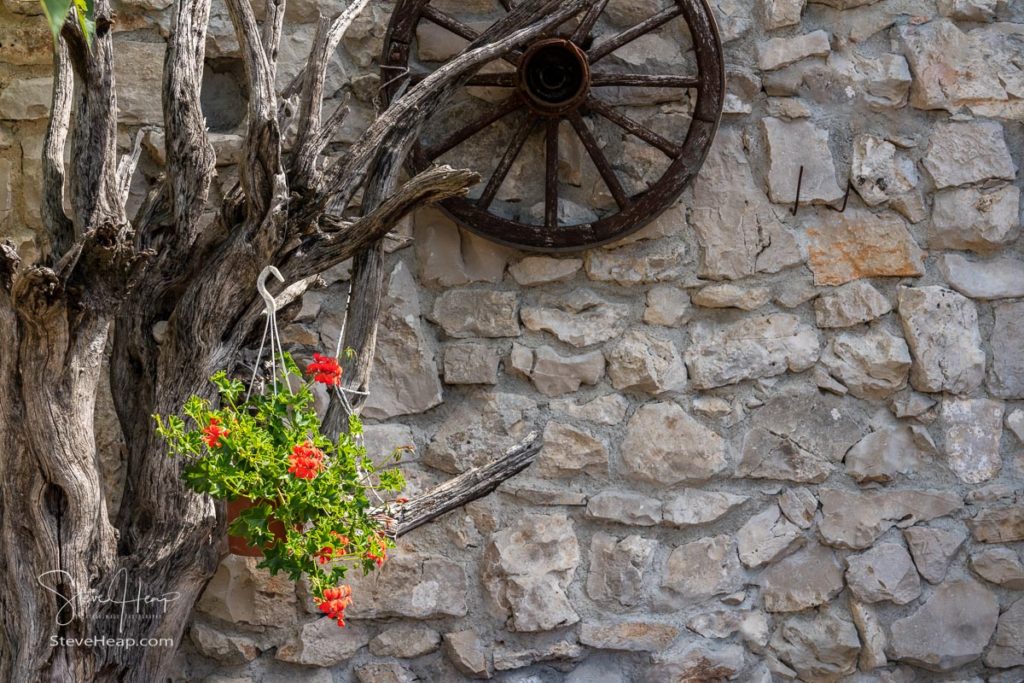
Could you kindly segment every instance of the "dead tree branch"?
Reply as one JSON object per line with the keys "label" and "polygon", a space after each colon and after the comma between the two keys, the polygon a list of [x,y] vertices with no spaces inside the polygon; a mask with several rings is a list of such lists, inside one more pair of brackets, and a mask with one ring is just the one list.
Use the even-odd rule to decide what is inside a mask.
{"label": "dead tree branch", "polygon": [[180,0],[176,5],[173,32],[168,42],[163,75],[163,103],[169,196],[174,230],[167,246],[168,258],[176,258],[193,243],[199,229],[201,215],[207,204],[208,193],[215,166],[215,153],[208,137],[200,102],[207,27],[209,22],[210,0]]}
{"label": "dead tree branch", "polygon": [[51,240],[51,258],[55,261],[69,249],[75,238],[73,224],[64,211],[64,188],[65,180],[64,155],[71,114],[73,90],[73,75],[65,40],[59,37],[55,42],[53,92],[51,102],[51,117],[48,123],[42,156],[43,180],[41,213],[43,222]]}
{"label": "dead tree branch", "polygon": [[470,470],[447,481],[404,505],[397,519],[396,536],[401,536],[444,515],[492,492],[502,483],[526,468],[532,463],[542,446],[537,432],[531,432],[525,439],[505,452],[502,456],[487,464]]}

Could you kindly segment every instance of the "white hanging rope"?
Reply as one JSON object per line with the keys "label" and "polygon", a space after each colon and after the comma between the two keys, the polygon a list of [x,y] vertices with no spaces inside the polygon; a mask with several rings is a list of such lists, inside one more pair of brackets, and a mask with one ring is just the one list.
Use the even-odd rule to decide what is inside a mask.
{"label": "white hanging rope", "polygon": [[267,316],[257,356],[253,366],[253,371],[245,399],[246,403],[249,400],[255,381],[266,340],[271,318]]}
{"label": "white hanging rope", "polygon": [[[276,300],[266,287],[266,281],[271,275],[281,282],[285,281],[277,267],[267,266],[260,273],[257,279],[257,291],[265,303],[265,311],[266,319],[256,360],[246,396],[246,402],[250,398],[267,342],[269,338],[272,372],[271,386],[275,396],[277,392],[276,381],[278,377],[277,360],[279,354],[283,360],[283,346],[276,316]],[[369,396],[369,391],[345,388],[339,383],[334,386],[335,393],[347,415],[351,416],[355,411],[348,395]],[[346,297],[345,314],[339,333],[334,358],[340,362],[353,286],[350,280]],[[287,368],[282,365],[281,376],[291,394],[291,388],[288,378]],[[362,436],[357,441],[362,444]]]}

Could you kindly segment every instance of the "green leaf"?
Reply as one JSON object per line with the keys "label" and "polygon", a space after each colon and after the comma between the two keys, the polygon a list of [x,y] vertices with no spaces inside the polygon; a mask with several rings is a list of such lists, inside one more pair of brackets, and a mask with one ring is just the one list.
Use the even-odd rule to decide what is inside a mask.
{"label": "green leaf", "polygon": [[72,0],[39,0],[55,40],[59,34],[61,29],[72,6]]}
{"label": "green leaf", "polygon": [[91,45],[95,32],[95,9],[94,0],[39,0],[54,38],[56,40],[72,8],[76,9],[76,16],[80,27],[87,41]]}
{"label": "green leaf", "polygon": [[405,486],[405,480],[400,470],[393,469],[381,471],[378,476],[381,489],[396,492],[401,491]]}
{"label": "green leaf", "polygon": [[91,46],[92,39],[95,34],[94,0],[73,0],[80,27],[88,42]]}
{"label": "green leaf", "polygon": [[280,359],[286,370],[286,373],[294,375],[300,378],[302,377],[302,371],[289,353],[284,353]]}

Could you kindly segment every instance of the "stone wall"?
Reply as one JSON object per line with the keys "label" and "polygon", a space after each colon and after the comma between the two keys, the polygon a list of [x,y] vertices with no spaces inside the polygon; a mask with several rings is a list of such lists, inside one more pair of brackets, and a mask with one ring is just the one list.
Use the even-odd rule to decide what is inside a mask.
{"label": "stone wall", "polygon": [[[1024,253],[1019,238],[1024,132],[1024,2],[1011,0],[717,0],[730,80],[727,113],[708,163],[674,209],[624,244],[559,258],[500,249],[461,231],[435,210],[421,211],[389,244],[391,271],[371,401],[368,444],[381,452],[412,442],[418,451],[409,473],[413,493],[482,462],[538,427],[546,443],[537,463],[493,495],[408,536],[380,575],[356,582],[351,624],[343,630],[318,615],[303,590],[255,569],[252,559],[228,557],[203,597],[180,655],[180,679],[216,683],[266,681],[440,682],[484,678],[521,683],[596,683],[688,681],[1023,681],[1024,669]],[[0,228],[28,253],[37,251],[39,151],[49,95],[48,38],[33,0],[4,0],[0,20]],[[125,144],[139,127],[160,123],[155,90],[171,0],[138,0],[118,9],[119,80]],[[209,44],[205,101],[218,152],[220,188],[234,182],[242,99],[236,44],[223,6],[216,6]],[[389,7],[376,4],[345,39],[328,87],[339,94],[348,83],[355,105],[338,144],[351,140],[371,116],[377,54]],[[328,272],[326,288],[307,294],[284,340],[301,354],[336,344],[348,270]],[[317,0],[290,1],[281,78],[291,77],[310,42]],[[624,178],[640,184],[657,164],[640,143],[604,128],[598,132]],[[565,152],[561,171],[579,189],[568,213],[609,202],[578,147]],[[669,36],[657,36],[622,58],[651,67],[684,59]],[[632,102],[635,116],[671,123],[686,115],[686,101]],[[611,21],[629,25],[665,4],[654,0],[611,0]],[[150,130],[135,198],[160,170],[160,133]],[[442,58],[460,46],[451,36],[424,31],[419,49]],[[523,167],[500,199],[527,205],[530,167]],[[104,433],[111,481],[117,478],[117,433]],[[445,6],[482,13],[492,4],[482,0]],[[838,213],[848,178],[854,190],[845,213]],[[801,209],[790,213],[802,165]]]}

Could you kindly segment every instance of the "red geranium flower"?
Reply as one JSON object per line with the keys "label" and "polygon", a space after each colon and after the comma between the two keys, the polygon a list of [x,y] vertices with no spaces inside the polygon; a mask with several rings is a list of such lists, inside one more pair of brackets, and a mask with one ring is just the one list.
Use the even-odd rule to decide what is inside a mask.
{"label": "red geranium flower", "polygon": [[207,446],[212,449],[221,446],[220,439],[230,433],[228,430],[220,426],[220,420],[216,417],[211,417],[209,425],[203,429],[203,438]]}
{"label": "red geranium flower", "polygon": [[324,356],[318,353],[314,353],[314,361],[307,366],[307,373],[314,375],[314,381],[332,386],[340,384],[342,369],[336,359],[332,357]]}
{"label": "red geranium flower", "polygon": [[299,444],[293,447],[293,451],[289,458],[290,465],[288,472],[301,479],[313,480],[323,467],[323,452],[307,443],[305,444]]}
{"label": "red geranium flower", "polygon": [[319,564],[325,564],[335,557],[344,555],[350,543],[350,538],[335,531],[330,531],[331,535],[335,537],[340,547],[324,546],[315,554]]}
{"label": "red geranium flower", "polygon": [[322,599],[316,600],[321,611],[325,613],[328,617],[336,621],[340,627],[344,627],[344,611],[352,602],[352,596],[351,586],[343,585],[338,587],[326,589]]}
{"label": "red geranium flower", "polygon": [[386,559],[386,550],[381,549],[381,555],[379,555],[372,551],[368,551],[366,554],[366,559],[372,560],[376,565],[379,569],[381,567]]}

